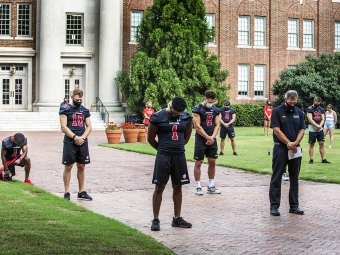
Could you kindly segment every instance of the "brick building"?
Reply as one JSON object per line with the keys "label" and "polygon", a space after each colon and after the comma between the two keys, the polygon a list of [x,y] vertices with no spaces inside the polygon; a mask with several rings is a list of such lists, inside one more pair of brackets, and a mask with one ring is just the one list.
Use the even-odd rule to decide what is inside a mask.
{"label": "brick building", "polygon": [[[303,60],[307,54],[331,53],[340,51],[340,0],[334,0],[204,0],[206,8],[207,20],[210,25],[215,27],[216,33],[215,42],[206,46],[213,52],[218,55],[222,65],[222,69],[227,69],[230,73],[226,82],[231,85],[230,98],[233,103],[262,103],[272,98],[271,87],[281,71],[288,67],[292,67]],[[148,6],[152,5],[153,0],[124,0],[123,43],[123,67],[128,68],[128,62],[136,48],[134,37],[134,32]]]}

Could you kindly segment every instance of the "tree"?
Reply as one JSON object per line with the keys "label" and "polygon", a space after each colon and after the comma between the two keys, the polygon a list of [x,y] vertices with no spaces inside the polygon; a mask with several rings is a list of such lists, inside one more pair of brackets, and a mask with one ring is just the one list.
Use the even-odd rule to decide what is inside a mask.
{"label": "tree", "polygon": [[215,54],[211,54],[206,48],[207,44],[214,39],[214,29],[209,29],[205,17],[205,7],[202,0],[155,0],[153,5],[147,10],[138,29],[137,36],[138,47],[137,51],[130,60],[130,70],[118,70],[115,80],[126,99],[128,109],[133,112],[140,113],[146,101],[152,101],[154,109],[159,109],[167,105],[170,99],[176,96],[180,96],[186,99],[188,106],[188,110],[197,103],[201,102],[205,91],[209,89],[216,91],[220,102],[226,99],[229,86],[223,84],[228,75],[227,71],[220,70],[221,64]]}
{"label": "tree", "polygon": [[299,64],[293,69],[286,69],[280,73],[279,79],[276,80],[273,86],[273,94],[279,97],[278,98],[275,103],[282,103],[284,100],[284,95],[286,91],[293,89],[297,91],[299,95],[299,102],[303,105],[304,109],[308,106],[311,105],[315,96],[320,96],[323,101],[322,106],[324,107],[328,104],[332,104],[334,109],[338,111],[340,110],[340,102],[339,98],[340,92],[340,53],[332,54],[325,53],[318,56],[312,56],[310,55],[306,57],[305,61]]}

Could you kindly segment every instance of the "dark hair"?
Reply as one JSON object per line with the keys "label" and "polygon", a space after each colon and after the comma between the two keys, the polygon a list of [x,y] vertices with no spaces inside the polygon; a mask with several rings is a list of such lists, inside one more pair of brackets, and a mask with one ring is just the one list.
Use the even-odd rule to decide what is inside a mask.
{"label": "dark hair", "polygon": [[14,143],[18,145],[19,147],[23,147],[25,144],[26,139],[24,135],[21,133],[18,133],[14,134]]}
{"label": "dark hair", "polygon": [[215,92],[211,90],[207,90],[205,93],[205,97],[208,98],[212,99],[216,99],[216,95],[217,96]]}
{"label": "dark hair", "polygon": [[224,106],[230,106],[230,103],[227,99],[224,103]]}
{"label": "dark hair", "polygon": [[178,112],[182,112],[186,109],[187,105],[185,100],[183,98],[179,97],[174,97],[176,98],[172,99],[171,107],[176,111]]}

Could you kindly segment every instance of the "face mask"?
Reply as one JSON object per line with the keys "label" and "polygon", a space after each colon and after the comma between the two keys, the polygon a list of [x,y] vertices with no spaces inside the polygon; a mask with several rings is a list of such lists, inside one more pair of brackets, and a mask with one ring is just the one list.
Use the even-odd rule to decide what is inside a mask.
{"label": "face mask", "polygon": [[214,104],[212,103],[208,103],[207,101],[206,106],[207,108],[211,108]]}
{"label": "face mask", "polygon": [[319,104],[314,104],[314,107],[316,108],[321,105]]}
{"label": "face mask", "polygon": [[81,107],[79,106],[83,103],[81,102],[73,101],[73,104],[77,107],[75,108]]}
{"label": "face mask", "polygon": [[294,109],[294,105],[289,105],[291,104],[286,103],[286,106],[289,111],[292,111]]}

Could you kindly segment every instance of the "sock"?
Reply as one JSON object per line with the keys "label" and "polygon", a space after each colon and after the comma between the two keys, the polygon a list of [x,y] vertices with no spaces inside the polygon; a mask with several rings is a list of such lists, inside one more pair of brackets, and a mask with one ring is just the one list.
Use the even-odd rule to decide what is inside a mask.
{"label": "sock", "polygon": [[208,186],[210,187],[214,186],[214,179],[209,179],[209,183]]}
{"label": "sock", "polygon": [[194,183],[196,183],[196,188],[201,188],[201,186],[200,181]]}

